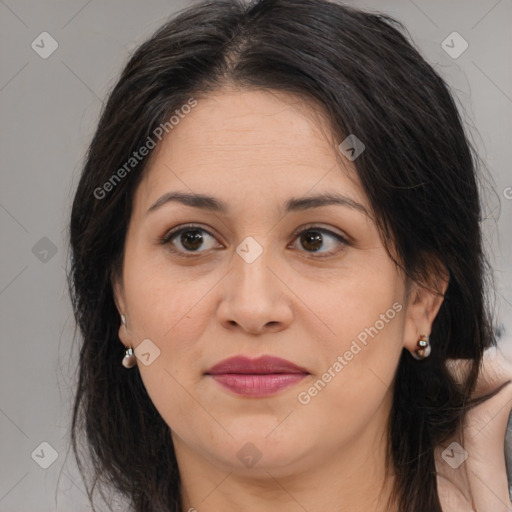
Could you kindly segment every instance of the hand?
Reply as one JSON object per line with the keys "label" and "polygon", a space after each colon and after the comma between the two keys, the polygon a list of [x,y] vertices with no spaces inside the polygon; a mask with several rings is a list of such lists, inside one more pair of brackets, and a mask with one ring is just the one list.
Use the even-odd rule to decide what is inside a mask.
{"label": "hand", "polygon": [[[437,447],[435,452],[438,477],[438,490],[443,512],[512,512],[505,462],[505,433],[510,412],[512,408],[512,363],[498,351],[491,349],[485,353],[483,368],[476,387],[474,396],[480,396],[498,387],[504,383],[509,382],[498,394],[468,412],[464,430],[464,439],[458,434],[442,446]],[[467,363],[463,360],[450,361],[451,371],[458,379],[467,369]],[[459,442],[458,446],[449,447],[452,442]],[[448,448],[443,457],[442,452]]]}

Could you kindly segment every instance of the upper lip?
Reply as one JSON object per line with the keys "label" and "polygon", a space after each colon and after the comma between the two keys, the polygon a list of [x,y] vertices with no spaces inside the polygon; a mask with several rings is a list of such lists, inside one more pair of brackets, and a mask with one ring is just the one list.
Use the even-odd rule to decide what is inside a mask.
{"label": "upper lip", "polygon": [[272,356],[264,356],[254,359],[242,356],[236,356],[224,360],[215,365],[204,373],[213,375],[224,374],[267,374],[290,373],[310,373],[305,369],[298,366],[291,362],[281,358]]}

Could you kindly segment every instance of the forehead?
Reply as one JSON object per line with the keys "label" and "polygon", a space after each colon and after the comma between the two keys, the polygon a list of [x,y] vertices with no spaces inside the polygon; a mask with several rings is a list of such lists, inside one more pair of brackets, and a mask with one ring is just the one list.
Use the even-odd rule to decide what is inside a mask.
{"label": "forehead", "polygon": [[137,194],[139,202],[149,203],[158,194],[174,188],[201,193],[217,193],[224,196],[231,191],[244,197],[262,194],[285,198],[305,194],[311,191],[324,192],[329,190],[347,193],[360,202],[365,201],[353,164],[339,155],[335,138],[320,107],[297,96],[265,90],[224,89],[198,99],[196,106],[179,116],[179,120],[153,151],[142,182]]}

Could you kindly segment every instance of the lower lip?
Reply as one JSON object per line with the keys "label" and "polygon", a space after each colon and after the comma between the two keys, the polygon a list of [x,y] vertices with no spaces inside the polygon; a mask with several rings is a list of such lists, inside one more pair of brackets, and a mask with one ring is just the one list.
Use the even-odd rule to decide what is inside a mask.
{"label": "lower lip", "polygon": [[224,387],[237,394],[242,396],[259,397],[270,396],[302,380],[307,375],[302,373],[289,373],[285,374],[224,374],[210,375],[214,380]]}

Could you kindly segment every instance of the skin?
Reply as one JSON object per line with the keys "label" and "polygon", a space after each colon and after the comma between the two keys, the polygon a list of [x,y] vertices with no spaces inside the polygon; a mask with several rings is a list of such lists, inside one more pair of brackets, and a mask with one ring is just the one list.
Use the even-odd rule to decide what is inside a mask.
{"label": "skin", "polygon": [[[114,285],[117,306],[127,319],[127,328],[121,326],[118,334],[125,347],[135,347],[148,338],[161,353],[149,366],[136,361],[151,400],[171,429],[183,487],[184,510],[212,511],[382,511],[394,478],[385,465],[387,422],[392,401],[391,385],[403,347],[413,352],[420,334],[428,334],[442,301],[439,295],[406,280],[386,252],[370,212],[371,208],[355,173],[354,163],[341,156],[320,111],[296,97],[268,91],[225,88],[198,100],[198,104],[154,149],[145,176],[136,191],[126,242],[122,273]],[[227,391],[203,373],[224,358],[241,354],[254,358],[269,353],[306,368],[310,374],[299,383],[267,398],[246,398]],[[380,319],[396,302],[403,308],[305,405],[298,401],[298,394],[309,389],[350,348],[357,335]],[[209,194],[228,203],[228,213],[213,212],[170,201],[150,213],[146,212],[163,194],[173,191]],[[358,202],[368,213],[346,205],[331,205],[284,213],[285,200],[325,192],[337,192]],[[196,252],[182,245],[179,235],[166,245],[158,242],[168,231],[189,222],[203,229],[203,243]],[[318,246],[308,245],[298,234],[313,224],[347,238],[347,244],[324,232]],[[235,250],[250,235],[264,250],[256,260],[248,264]],[[254,444],[262,458],[249,468],[236,455],[248,443]],[[443,293],[447,282],[438,283]]]}
{"label": "skin", "polygon": [[[461,442],[460,436],[455,435],[437,447],[435,453],[438,478],[438,491],[443,509],[449,512],[477,511],[510,512],[512,505],[509,495],[504,448],[505,434],[512,405],[512,362],[497,348],[486,351],[474,395],[482,396],[495,390],[504,384],[505,386],[499,393],[470,410],[467,414],[462,445],[469,457],[455,470],[443,459],[443,451],[454,442]],[[468,360],[458,360],[448,360],[448,365],[459,382],[469,369]]]}

